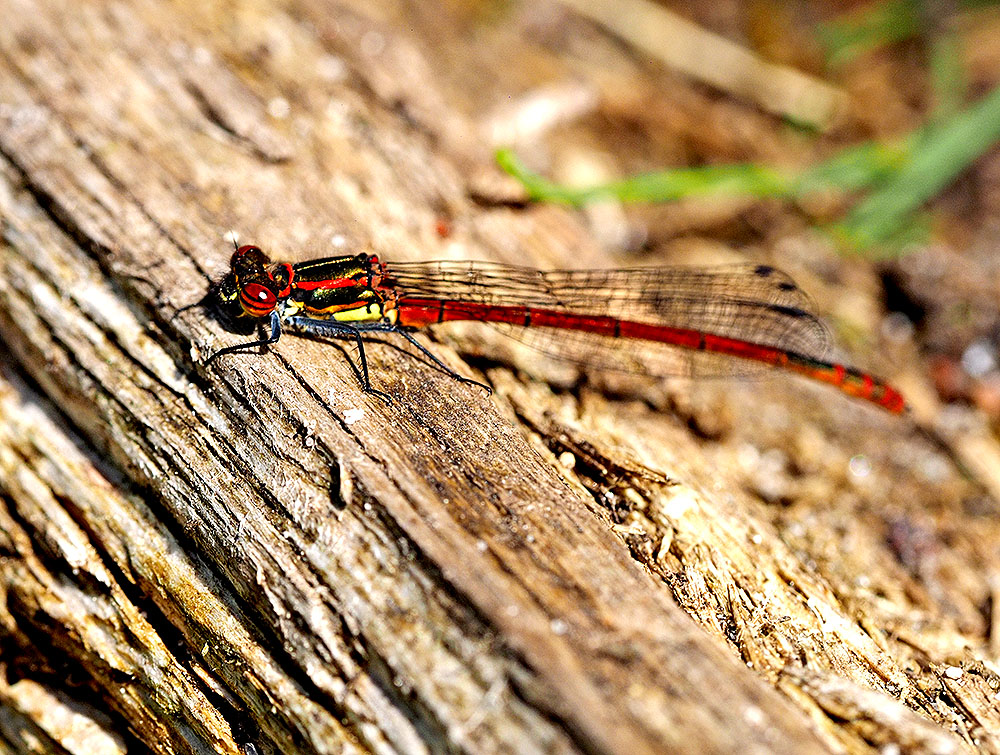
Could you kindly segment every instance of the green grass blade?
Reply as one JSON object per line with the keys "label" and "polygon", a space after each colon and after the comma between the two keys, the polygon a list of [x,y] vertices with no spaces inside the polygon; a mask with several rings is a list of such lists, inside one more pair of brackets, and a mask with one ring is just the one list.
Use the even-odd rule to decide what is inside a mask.
{"label": "green grass blade", "polygon": [[832,229],[836,237],[853,251],[859,251],[890,240],[902,233],[915,211],[949,184],[972,162],[996,144],[1000,136],[1000,86],[977,103],[936,126],[926,128],[912,143],[911,158],[873,193],[857,205],[840,224]]}
{"label": "green grass blade", "polygon": [[578,207],[595,200],[612,198],[627,203],[643,202],[656,203],[696,197],[721,196],[746,196],[758,198],[796,198],[813,192],[834,190],[848,192],[863,188],[883,179],[905,161],[907,154],[906,146],[867,143],[845,149],[830,159],[795,175],[757,164],[748,163],[673,169],[631,177],[601,185],[579,188],[556,184],[527,169],[512,150],[502,148],[496,152],[496,160],[503,169],[521,182],[531,200],[560,203]]}
{"label": "green grass blade", "polygon": [[920,32],[920,10],[917,0],[889,0],[870,5],[819,26],[816,34],[826,51],[828,64],[833,67],[841,66],[867,53],[883,46],[907,39]]}
{"label": "green grass blade", "polygon": [[692,197],[747,195],[759,197],[787,197],[793,189],[793,182],[776,170],[755,164],[740,164],[673,169],[665,171],[639,175],[597,186],[578,188],[554,184],[528,169],[510,149],[498,149],[495,158],[500,167],[520,181],[532,200],[568,204],[577,207],[596,200],[612,198],[626,203],[671,201]]}

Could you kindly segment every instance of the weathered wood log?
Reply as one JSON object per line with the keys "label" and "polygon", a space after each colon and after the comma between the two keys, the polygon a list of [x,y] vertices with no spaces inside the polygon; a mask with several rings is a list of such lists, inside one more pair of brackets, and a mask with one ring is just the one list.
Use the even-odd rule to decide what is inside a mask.
{"label": "weathered wood log", "polygon": [[[305,256],[366,245],[395,258],[480,256],[545,265],[607,263],[576,217],[561,210],[490,204],[488,151],[420,36],[451,40],[460,64],[476,49],[444,8],[413,10],[413,24],[325,3],[170,6],[4,0],[0,44],[0,328],[4,365],[0,378],[1,742],[14,752],[424,752],[801,752],[889,747],[940,752],[997,746],[996,675],[983,664],[988,569],[927,594],[937,578],[906,572],[866,523],[874,506],[898,512],[921,496],[900,482],[913,462],[891,463],[891,453],[932,453],[905,423],[868,409],[815,409],[803,422],[827,422],[794,463],[813,465],[796,488],[824,502],[801,524],[746,492],[727,447],[707,450],[675,415],[584,389],[559,391],[490,360],[475,362],[496,391],[492,399],[385,345],[368,348],[376,385],[394,400],[364,394],[338,346],[287,337],[265,354],[203,363],[209,352],[234,340],[192,305],[226,265],[228,228],[278,254]],[[995,526],[969,513],[963,523],[974,531],[946,557],[956,573],[981,560],[996,574]],[[515,60],[531,50],[507,30],[480,49]],[[846,459],[863,452],[874,466],[872,487],[848,481]],[[951,477],[937,488],[942,511],[975,487]],[[859,555],[839,552],[830,522],[859,539]],[[729,425],[766,435],[735,402]],[[470,370],[447,345],[431,344],[456,370]],[[472,82],[491,69],[485,61],[454,76]],[[446,240],[434,229],[443,216],[455,230]]]}

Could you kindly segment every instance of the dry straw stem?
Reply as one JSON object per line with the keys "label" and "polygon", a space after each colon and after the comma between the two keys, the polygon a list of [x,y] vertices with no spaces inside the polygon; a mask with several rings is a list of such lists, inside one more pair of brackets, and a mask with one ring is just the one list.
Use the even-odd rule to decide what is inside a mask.
{"label": "dry straw stem", "polygon": [[769,63],[747,49],[705,29],[675,13],[647,0],[559,0],[563,4],[604,26],[637,48],[653,56],[671,69],[757,105],[766,111],[815,128],[826,129],[834,124],[847,107],[847,95],[843,91],[821,80],[788,67]]}

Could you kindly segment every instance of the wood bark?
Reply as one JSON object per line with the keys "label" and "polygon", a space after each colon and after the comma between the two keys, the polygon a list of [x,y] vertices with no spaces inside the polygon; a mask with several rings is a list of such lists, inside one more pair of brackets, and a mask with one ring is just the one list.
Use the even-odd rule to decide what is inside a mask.
{"label": "wood bark", "polygon": [[[760,394],[770,418],[748,407],[756,387],[706,388],[710,411],[664,394],[603,394],[568,378],[530,379],[549,368],[524,353],[463,363],[449,341],[426,343],[456,370],[488,380],[496,394],[457,383],[387,344],[368,346],[374,382],[392,401],[362,393],[344,347],[288,337],[264,354],[203,362],[213,350],[237,340],[192,305],[227,265],[227,230],[292,260],[369,248],[388,258],[480,257],[545,266],[612,264],[579,217],[560,208],[519,206],[491,163],[479,107],[528,85],[515,61],[559,62],[516,24],[543,23],[523,10],[476,39],[457,8],[316,2],[163,4],[3,0],[0,30],[0,329],[4,363],[0,378],[0,702],[0,742],[11,752],[664,752],[963,751],[1000,748],[988,608],[997,563],[995,501],[988,486],[963,477],[911,425],[801,385]],[[798,421],[807,427],[789,472],[762,479],[753,495],[736,461],[753,451],[747,438],[801,438]],[[906,562],[870,524],[888,521],[895,511],[907,543],[952,541],[930,561],[922,551]],[[910,479],[916,457],[945,465],[943,480]],[[952,524],[913,519],[911,507],[929,498]],[[873,468],[867,482],[851,483],[846,460],[863,453]],[[799,497],[820,502],[791,512],[761,500]],[[705,444],[705,434],[729,435],[733,443]]]}

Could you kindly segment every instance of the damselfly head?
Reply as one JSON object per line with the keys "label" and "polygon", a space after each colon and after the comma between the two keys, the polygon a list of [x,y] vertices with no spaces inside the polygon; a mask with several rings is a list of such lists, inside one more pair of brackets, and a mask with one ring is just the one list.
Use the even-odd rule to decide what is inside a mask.
{"label": "damselfly head", "polygon": [[253,331],[258,321],[269,316],[274,310],[287,285],[283,279],[277,281],[272,274],[270,259],[258,246],[244,245],[235,250],[230,261],[230,271],[221,281],[214,285],[207,298],[207,302],[216,318],[230,331],[248,333]]}

